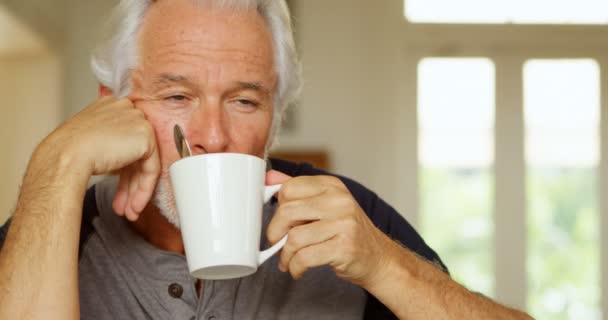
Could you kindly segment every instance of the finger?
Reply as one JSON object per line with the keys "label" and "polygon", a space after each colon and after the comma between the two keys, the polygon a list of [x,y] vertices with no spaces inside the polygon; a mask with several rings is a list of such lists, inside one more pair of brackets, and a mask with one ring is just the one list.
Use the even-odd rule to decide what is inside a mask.
{"label": "finger", "polygon": [[[142,152],[138,161],[133,165],[134,173],[131,179],[129,187],[129,198],[127,208],[129,208],[127,216],[131,221],[135,221],[146,206],[154,190],[155,184],[160,170],[160,166],[158,158],[156,140],[154,130],[148,122],[145,120],[138,125],[139,132],[143,140],[141,144]],[[139,116],[145,119],[145,114],[140,111],[136,111]]]}
{"label": "finger", "polygon": [[312,245],[318,244],[326,241],[334,237],[340,229],[336,227],[336,220],[322,220],[315,222],[298,226],[291,229],[288,234],[288,239],[281,252],[279,263],[279,268],[284,271],[287,271],[287,267],[295,254],[302,249]]}
{"label": "finger", "polygon": [[291,228],[318,220],[319,214],[312,209],[307,210],[308,207],[307,200],[299,200],[280,205],[276,211],[269,224],[266,233],[268,241],[272,245],[279,241]]}
{"label": "finger", "polygon": [[271,170],[266,173],[266,185],[272,185],[281,184],[288,180],[292,178],[292,177],[281,172],[275,170]]}
{"label": "finger", "polygon": [[98,104],[100,105],[104,105],[104,106],[113,102],[117,100],[112,96],[110,95],[106,95],[108,96],[103,96],[99,99],[98,100]]}
{"label": "finger", "polygon": [[103,108],[107,109],[109,108],[122,109],[126,109],[133,108],[134,106],[132,102],[128,99],[123,98],[119,99],[117,99],[113,97],[103,97],[100,104],[102,109]]}
{"label": "finger", "polygon": [[293,220],[295,221],[291,221],[289,225],[279,227],[276,225],[271,228],[270,224],[267,230],[267,237],[268,241],[271,246],[275,244],[281,240],[283,236],[287,234],[290,229],[302,225],[307,224],[313,222],[309,220],[301,220],[297,221]]}
{"label": "finger", "polygon": [[138,188],[131,203],[131,206],[134,212],[141,213],[152,197],[161,171],[158,149],[154,141],[154,145],[150,156],[141,160],[140,170],[137,174],[136,180],[138,180]]}
{"label": "finger", "polygon": [[321,243],[306,247],[298,251],[290,261],[288,269],[292,277],[297,280],[300,279],[307,270],[316,267],[331,264],[334,258],[336,252],[337,242],[336,237]]}
{"label": "finger", "polygon": [[132,171],[132,175],[128,187],[128,198],[125,212],[125,216],[131,221],[136,221],[138,217],[138,213],[133,209],[132,203],[137,191],[139,182],[136,178],[136,171],[137,171],[136,167],[140,163],[135,163],[130,166],[130,170]]}
{"label": "finger", "polygon": [[122,98],[116,99],[115,104],[122,106],[122,107],[135,108],[134,104],[133,103],[131,99],[124,97],[126,98]]}
{"label": "finger", "polygon": [[355,200],[348,194],[340,192],[331,192],[323,195],[304,199],[290,201],[282,203],[276,211],[269,224],[267,230],[267,237],[270,243],[275,243],[279,241],[282,236],[295,226],[324,219],[334,219],[348,214],[348,206]]}
{"label": "finger", "polygon": [[346,189],[340,179],[330,176],[300,176],[288,180],[284,182],[283,186],[279,192],[279,196],[278,198],[279,202],[300,199],[316,196],[324,193],[332,189]]}
{"label": "finger", "polygon": [[119,183],[116,194],[115,194],[113,202],[113,208],[115,212],[120,216],[124,216],[127,202],[128,198],[128,188],[131,174],[129,168],[125,168],[120,171]]}
{"label": "finger", "polygon": [[155,97],[142,94],[138,94],[134,93],[127,97],[134,105],[142,101],[152,101],[157,100],[159,99]]}

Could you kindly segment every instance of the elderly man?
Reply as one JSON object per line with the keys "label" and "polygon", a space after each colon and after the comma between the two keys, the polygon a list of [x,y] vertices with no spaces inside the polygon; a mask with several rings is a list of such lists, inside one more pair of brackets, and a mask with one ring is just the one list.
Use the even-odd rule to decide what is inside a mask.
{"label": "elderly man", "polygon": [[[265,229],[270,245],[288,233],[290,238],[282,251],[252,275],[241,279],[218,281],[197,281],[189,276],[173,196],[167,174],[168,166],[179,158],[170,132],[176,123],[183,127],[195,154],[233,152],[263,157],[274,140],[284,107],[296,95],[299,85],[297,63],[286,5],[280,0],[157,0],[122,0],[114,17],[117,28],[94,58],[93,68],[100,81],[100,99],[60,126],[38,145],[31,158],[12,221],[0,231],[0,319],[123,319],[336,319],[384,318],[419,319],[521,319],[529,317],[470,292],[450,279],[438,257],[394,210],[368,190],[350,180],[333,176],[304,165],[269,159],[268,184],[285,183],[276,201],[267,205]],[[107,180],[86,191],[90,176],[119,171],[120,181]]]}

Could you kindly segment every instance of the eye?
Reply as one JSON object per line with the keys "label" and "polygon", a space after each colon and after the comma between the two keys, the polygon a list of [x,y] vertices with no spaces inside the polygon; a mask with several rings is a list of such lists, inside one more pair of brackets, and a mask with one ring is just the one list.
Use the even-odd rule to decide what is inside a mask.
{"label": "eye", "polygon": [[187,97],[185,95],[181,95],[177,94],[176,95],[172,95],[164,99],[171,101],[177,102],[181,102],[187,100]]}
{"label": "eye", "polygon": [[250,100],[246,99],[238,99],[237,102],[242,105],[245,106],[257,107],[259,104],[255,101]]}
{"label": "eye", "polygon": [[189,96],[185,94],[175,93],[171,93],[173,94],[167,94],[163,99],[163,105],[168,108],[180,108],[189,107],[191,106],[192,98]]}
{"label": "eye", "polygon": [[236,109],[237,110],[241,112],[247,113],[254,112],[259,109],[260,103],[254,100],[242,98],[237,98],[232,102]]}
{"label": "eye", "polygon": [[163,107],[170,110],[178,110],[176,109],[182,110],[193,107],[193,98],[189,95],[185,93],[171,92],[163,95],[160,102]]}

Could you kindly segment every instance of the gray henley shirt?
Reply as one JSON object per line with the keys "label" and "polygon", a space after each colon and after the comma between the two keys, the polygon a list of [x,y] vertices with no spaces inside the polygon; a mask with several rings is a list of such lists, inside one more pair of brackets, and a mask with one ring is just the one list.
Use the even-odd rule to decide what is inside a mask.
{"label": "gray henley shirt", "polygon": [[[111,204],[117,185],[116,179],[107,179],[96,185],[96,199],[99,215],[93,221],[94,230],[82,249],[82,254],[79,264],[79,286],[82,319],[296,319],[363,319],[366,302],[366,294],[364,290],[348,282],[338,279],[329,267],[312,268],[298,281],[293,280],[288,273],[278,271],[278,255],[274,256],[262,265],[254,275],[238,279],[217,281],[204,281],[200,298],[195,291],[195,279],[189,275],[185,256],[163,251],[148,243],[131,229],[126,220],[113,212]],[[265,229],[277,205],[265,205],[263,217],[263,225]],[[267,242],[262,235],[262,246],[267,247]]]}

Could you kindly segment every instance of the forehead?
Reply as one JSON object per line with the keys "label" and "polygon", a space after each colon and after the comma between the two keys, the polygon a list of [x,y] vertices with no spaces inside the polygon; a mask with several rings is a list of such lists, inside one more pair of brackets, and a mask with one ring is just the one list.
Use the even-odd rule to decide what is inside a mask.
{"label": "forehead", "polygon": [[272,38],[265,21],[255,9],[243,9],[213,6],[206,4],[201,4],[191,0],[161,0],[152,5],[147,12],[141,27],[139,37],[139,50],[141,63],[145,64],[162,65],[166,63],[173,63],[190,64],[194,67],[199,63],[211,63],[232,64],[259,71],[267,71],[272,73],[274,61]]}

